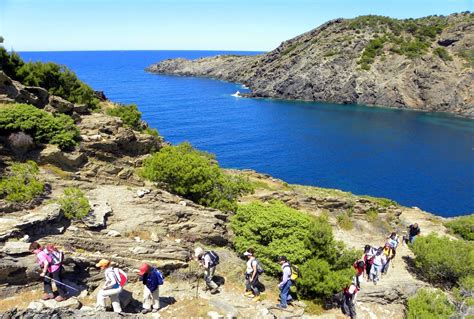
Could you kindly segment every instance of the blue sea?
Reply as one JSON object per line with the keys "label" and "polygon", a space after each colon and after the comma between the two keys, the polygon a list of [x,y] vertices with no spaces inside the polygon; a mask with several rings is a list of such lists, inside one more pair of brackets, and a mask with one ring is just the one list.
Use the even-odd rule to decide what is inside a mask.
{"label": "blue sea", "polygon": [[[137,104],[145,120],[171,143],[190,141],[196,148],[215,153],[222,167],[256,170],[282,179],[290,183],[336,188],[355,193],[389,198],[407,206],[415,206],[442,216],[452,216],[474,213],[474,121],[443,114],[437,114],[353,105],[338,105],[326,103],[295,102],[266,99],[250,99],[234,97],[233,92],[246,90],[238,84],[209,79],[160,75],[145,73],[144,68],[160,60],[179,57],[196,58],[224,53],[205,51],[88,51],[84,52],[24,52],[20,54],[25,60],[54,62],[67,65],[96,90],[103,90],[108,98],[116,102]],[[224,52],[235,54],[257,54],[246,52]]]}

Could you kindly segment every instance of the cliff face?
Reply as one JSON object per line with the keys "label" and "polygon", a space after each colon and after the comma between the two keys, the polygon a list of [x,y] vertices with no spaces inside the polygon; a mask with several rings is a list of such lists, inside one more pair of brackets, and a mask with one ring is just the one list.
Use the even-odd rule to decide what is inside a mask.
{"label": "cliff face", "polygon": [[203,76],[243,83],[253,91],[248,96],[331,102],[349,104],[363,104],[455,113],[461,116],[474,118],[474,61],[474,14],[464,13],[441,17],[429,17],[420,19],[398,20],[383,17],[367,16],[349,20],[335,19],[315,29],[285,42],[269,53],[257,56],[219,56],[194,60],[176,59],[163,61],[146,68],[150,72],[190,76]]}

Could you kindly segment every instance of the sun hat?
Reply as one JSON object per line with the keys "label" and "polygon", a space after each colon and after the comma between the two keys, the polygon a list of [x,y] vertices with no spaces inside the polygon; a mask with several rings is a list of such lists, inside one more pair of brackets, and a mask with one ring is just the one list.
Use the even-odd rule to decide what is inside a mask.
{"label": "sun hat", "polygon": [[109,260],[105,259],[101,259],[96,265],[96,267],[104,268],[109,266],[112,263]]}

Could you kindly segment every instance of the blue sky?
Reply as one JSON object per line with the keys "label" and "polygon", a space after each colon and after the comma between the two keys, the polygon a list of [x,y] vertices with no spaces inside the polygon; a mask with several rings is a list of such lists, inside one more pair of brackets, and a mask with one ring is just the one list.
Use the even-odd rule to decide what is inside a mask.
{"label": "blue sky", "polygon": [[84,50],[147,50],[151,49],[170,50],[235,50],[264,51],[273,49],[283,41],[314,28],[328,20],[339,17],[350,18],[360,15],[373,14],[384,15],[398,18],[419,17],[434,14],[447,14],[463,11],[474,11],[474,0],[272,0],[91,0],[0,0],[0,35],[4,36],[6,48],[21,51]]}

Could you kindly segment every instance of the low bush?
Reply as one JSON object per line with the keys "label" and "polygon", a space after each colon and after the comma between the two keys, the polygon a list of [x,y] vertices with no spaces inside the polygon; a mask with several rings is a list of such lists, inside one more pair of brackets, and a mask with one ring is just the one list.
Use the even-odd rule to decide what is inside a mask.
{"label": "low bush", "polygon": [[445,224],[453,233],[458,235],[462,237],[463,239],[467,240],[474,241],[474,214],[466,216],[458,217],[451,221]]}
{"label": "low bush", "polygon": [[445,48],[440,47],[433,49],[433,53],[439,57],[444,61],[452,61],[453,59]]}
{"label": "low bush", "polygon": [[430,291],[426,289],[421,289],[415,296],[408,299],[407,316],[408,319],[444,319],[449,318],[453,315],[455,311],[455,307],[449,301],[446,296],[442,291],[438,290]]}
{"label": "low bush", "polygon": [[336,218],[338,226],[342,229],[347,230],[352,230],[354,227],[352,220],[351,220],[349,215],[346,211],[345,213],[339,214]]}
{"label": "low bush", "polygon": [[474,243],[462,240],[450,240],[447,236],[439,237],[433,233],[425,237],[421,237],[417,236],[412,248],[415,255],[415,265],[429,281],[437,283],[444,283],[453,286],[457,285],[462,278],[474,275]]}
{"label": "low bush", "polygon": [[189,199],[202,205],[211,207],[226,211],[235,211],[237,207],[237,198],[241,195],[253,191],[251,184],[241,176],[224,174],[212,155],[196,150],[188,143],[183,143],[177,146],[169,146],[165,147],[144,161],[140,174],[144,177],[152,181],[160,183],[171,192]]}
{"label": "low bush", "polygon": [[267,273],[277,276],[281,271],[280,265],[276,261],[277,257],[281,255],[287,256],[290,262],[298,266],[303,274],[297,281],[298,293],[305,298],[318,299],[327,297],[340,290],[349,282],[354,274],[352,264],[360,253],[345,249],[341,243],[334,240],[331,227],[326,217],[316,218],[289,207],[280,202],[263,203],[258,202],[239,206],[237,213],[231,218],[231,226],[234,232],[234,248],[241,253],[250,247],[254,248],[260,261],[264,264]]}
{"label": "low bush", "polygon": [[133,129],[138,131],[142,131],[143,127],[141,119],[141,114],[138,110],[137,106],[134,104],[129,105],[119,105],[115,107],[106,109],[106,114],[113,116],[119,117],[123,122],[126,125]]}
{"label": "low bush", "polygon": [[39,170],[37,164],[32,161],[28,161],[25,163],[15,163],[11,165],[7,173],[2,178],[0,181],[0,197],[5,199],[10,202],[27,202],[39,196],[45,191],[45,184],[38,178]]}
{"label": "low bush", "polygon": [[16,52],[8,53],[5,49],[0,47],[0,68],[10,77],[26,85],[35,86],[39,86],[47,89],[49,93],[59,96],[73,103],[85,104],[94,109],[98,105],[98,100],[93,89],[83,82],[78,79],[74,72],[64,66],[53,63],[32,62],[24,63]]}
{"label": "low bush", "polygon": [[84,194],[80,189],[73,187],[69,187],[64,189],[63,194],[58,200],[58,204],[60,205],[63,212],[66,218],[71,219],[79,219],[85,217],[89,214],[91,207],[87,199]]}
{"label": "low bush", "polygon": [[20,104],[13,104],[0,107],[0,134],[8,134],[18,132],[22,132],[33,137],[36,143],[49,143],[58,145],[62,149],[67,149],[73,147],[79,139],[79,131],[70,117],[62,114],[54,115],[30,105]]}

